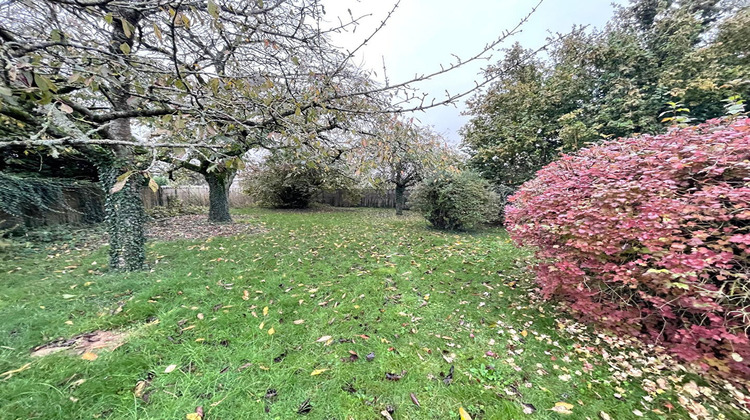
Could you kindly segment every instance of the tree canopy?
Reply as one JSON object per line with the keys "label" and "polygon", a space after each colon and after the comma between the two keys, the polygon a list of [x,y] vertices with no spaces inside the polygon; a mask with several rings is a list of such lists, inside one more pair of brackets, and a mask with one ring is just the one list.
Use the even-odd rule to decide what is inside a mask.
{"label": "tree canopy", "polygon": [[535,52],[517,44],[510,49],[503,60],[487,71],[502,73],[489,89],[470,100],[468,113],[474,117],[463,130],[464,147],[470,155],[473,166],[496,184],[515,186],[529,179],[535,171],[556,158],[560,153],[574,151],[597,140],[627,136],[637,133],[658,133],[666,130],[670,124],[682,121],[703,121],[724,115],[727,98],[747,98],[750,93],[750,52],[747,45],[750,9],[740,7],[742,2],[727,0],[633,0],[629,5],[620,7],[604,29],[595,32],[578,26],[569,33],[550,38],[546,55],[528,59]]}

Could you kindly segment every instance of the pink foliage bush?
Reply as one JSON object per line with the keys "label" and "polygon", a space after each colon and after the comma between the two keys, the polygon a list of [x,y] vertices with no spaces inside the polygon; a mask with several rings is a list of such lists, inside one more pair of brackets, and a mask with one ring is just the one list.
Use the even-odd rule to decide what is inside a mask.
{"label": "pink foliage bush", "polygon": [[545,297],[561,300],[574,313],[618,331],[640,335],[648,340],[662,342],[683,360],[699,362],[703,368],[712,367],[725,374],[750,378],[750,233],[750,119],[740,119],[732,122],[713,120],[699,126],[675,130],[663,135],[621,139],[604,143],[564,157],[541,170],[512,197],[506,223],[513,238],[518,244],[536,246],[540,262],[537,269],[538,282]]}

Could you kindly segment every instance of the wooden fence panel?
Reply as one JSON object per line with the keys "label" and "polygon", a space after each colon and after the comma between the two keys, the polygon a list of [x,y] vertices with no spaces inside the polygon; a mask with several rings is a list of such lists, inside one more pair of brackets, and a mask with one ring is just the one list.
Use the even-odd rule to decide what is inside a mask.
{"label": "wooden fence panel", "polygon": [[[0,228],[7,228],[15,226],[37,227],[64,224],[83,224],[101,222],[103,215],[103,193],[97,189],[94,192],[91,188],[84,190],[65,191],[65,203],[53,212],[47,211],[40,211],[36,214],[20,218],[0,212]],[[165,206],[177,198],[186,205],[209,206],[209,192],[207,186],[187,186],[185,187],[161,187],[156,193],[145,187],[141,192],[141,197],[145,208],[149,209],[159,206]],[[354,207],[395,208],[395,193],[390,191],[365,190],[358,201],[354,200],[348,194],[343,191],[328,192],[320,194],[316,201],[336,207]],[[253,204],[252,198],[243,193],[240,187],[231,187],[229,193],[230,207],[235,208],[247,207]]]}

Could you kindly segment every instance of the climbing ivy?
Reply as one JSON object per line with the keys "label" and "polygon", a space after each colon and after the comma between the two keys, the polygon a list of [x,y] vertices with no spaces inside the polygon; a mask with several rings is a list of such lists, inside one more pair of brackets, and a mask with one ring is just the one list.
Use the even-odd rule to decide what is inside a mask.
{"label": "climbing ivy", "polygon": [[145,226],[146,216],[139,190],[143,182],[143,176],[137,173],[130,176],[122,189],[116,192],[111,192],[118,178],[122,173],[118,166],[111,163],[99,162],[100,184],[106,195],[104,206],[105,216],[109,237],[109,263],[111,268],[131,271],[143,268],[145,261]]}

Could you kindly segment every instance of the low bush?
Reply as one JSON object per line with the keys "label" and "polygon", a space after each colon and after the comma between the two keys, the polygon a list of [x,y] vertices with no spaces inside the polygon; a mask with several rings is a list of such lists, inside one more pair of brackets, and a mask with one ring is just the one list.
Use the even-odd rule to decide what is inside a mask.
{"label": "low bush", "polygon": [[714,120],[698,126],[675,130],[663,135],[614,140],[565,157],[538,172],[536,178],[524,184],[510,200],[506,224],[516,243],[537,247],[539,260],[537,275],[544,297],[560,299],[575,313],[619,331],[633,333],[652,341],[664,342],[683,360],[698,362],[704,368],[715,367],[715,372],[750,377],[750,343],[747,332],[750,318],[750,119],[741,119],[733,122]]}
{"label": "low bush", "polygon": [[433,176],[425,180],[415,188],[409,199],[410,207],[420,212],[436,228],[448,230],[460,230],[471,229],[495,219],[499,213],[498,197],[491,189],[490,184],[476,173],[468,171],[460,172],[450,172],[446,171]]}
{"label": "low bush", "polygon": [[316,194],[320,192],[324,183],[323,170],[315,166],[297,165],[290,163],[282,163],[271,161],[266,161],[263,166],[253,169],[243,185],[245,191],[260,206],[264,207],[288,209],[301,209],[309,207]]}

